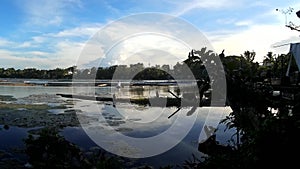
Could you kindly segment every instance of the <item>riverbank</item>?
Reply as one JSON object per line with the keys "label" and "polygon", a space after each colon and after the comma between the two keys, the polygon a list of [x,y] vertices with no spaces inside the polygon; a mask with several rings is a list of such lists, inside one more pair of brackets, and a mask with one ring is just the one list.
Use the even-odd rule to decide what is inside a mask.
{"label": "riverbank", "polygon": [[104,80],[98,79],[28,79],[16,78],[12,79],[8,78],[0,78],[0,86],[2,85],[19,86],[31,86],[35,85],[46,86],[62,86],[66,87],[75,86],[89,86],[104,87],[111,86],[115,87],[136,86],[178,86],[179,83],[182,87],[183,86],[195,85],[196,82],[193,80],[132,80],[128,79],[122,80],[112,79],[114,80],[106,79],[107,80],[103,79]]}
{"label": "riverbank", "polygon": [[34,86],[34,84],[29,84],[18,82],[0,82],[0,86]]}

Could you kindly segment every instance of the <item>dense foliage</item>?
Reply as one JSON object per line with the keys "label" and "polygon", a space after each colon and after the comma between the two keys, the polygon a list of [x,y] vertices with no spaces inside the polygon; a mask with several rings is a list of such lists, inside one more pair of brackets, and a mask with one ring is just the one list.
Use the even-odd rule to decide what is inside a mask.
{"label": "dense foliage", "polygon": [[[241,56],[232,56],[224,57],[222,60],[226,73],[227,87],[227,101],[233,112],[221,122],[226,124],[228,128],[236,128],[236,138],[233,145],[219,145],[216,140],[211,139],[203,144],[199,144],[199,151],[205,152],[208,155],[203,162],[187,163],[186,168],[225,168],[232,169],[237,168],[246,169],[265,167],[272,168],[290,168],[297,165],[297,154],[300,147],[299,143],[300,139],[297,135],[300,131],[300,114],[299,110],[300,106],[299,78],[292,73],[298,68],[293,60],[289,76],[285,75],[290,54],[285,55],[281,55],[277,57],[270,52],[267,55],[262,65],[253,62],[253,58],[248,56],[252,52],[246,52]],[[279,80],[279,83],[275,83],[274,79]]]}

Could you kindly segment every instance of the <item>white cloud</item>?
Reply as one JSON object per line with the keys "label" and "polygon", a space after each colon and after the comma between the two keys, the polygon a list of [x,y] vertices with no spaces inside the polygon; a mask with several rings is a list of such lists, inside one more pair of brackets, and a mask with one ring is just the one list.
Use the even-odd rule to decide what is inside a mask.
{"label": "white cloud", "polygon": [[[55,64],[57,67],[66,67],[70,66],[75,65],[77,64],[77,60],[80,55],[85,44],[84,43],[68,41],[64,41],[60,42],[55,46],[56,50],[56,52],[52,54],[49,58],[50,60],[51,58],[57,61],[57,63]],[[55,65],[50,65],[53,67]]]}
{"label": "white cloud", "polygon": [[[146,14],[144,15],[132,16],[123,20],[110,23],[109,25],[95,35],[91,44],[86,45],[89,50],[85,49],[81,54],[80,63],[90,63],[92,62],[97,63],[93,66],[98,66],[99,60],[100,58],[102,66],[117,64],[129,64],[141,62],[148,66],[148,62],[152,65],[159,64],[175,64],[176,62],[180,62],[187,58],[188,53],[192,47],[210,47],[204,36],[200,36],[200,31],[188,23],[176,18],[174,18],[168,15],[158,15]],[[84,64],[89,66],[92,64]],[[107,54],[103,57],[105,52]],[[93,58],[94,56],[94,60],[89,60]],[[96,50],[93,53],[92,50]]]}
{"label": "white cloud", "polygon": [[252,7],[268,7],[272,6],[268,3],[261,0],[262,1],[254,1],[249,5]]}
{"label": "white cloud", "polygon": [[85,25],[78,27],[61,31],[57,33],[53,33],[47,35],[49,36],[56,37],[84,37],[88,38],[93,35],[98,31],[101,29],[102,25],[103,24],[99,24],[95,23],[96,24],[89,25]]}
{"label": "white cloud", "polygon": [[60,68],[64,68],[75,65],[77,61],[78,56],[79,56],[81,51],[84,44],[75,42],[63,41],[56,44],[55,49],[56,49],[54,53],[50,52],[46,52],[34,50],[23,52],[4,50],[0,50],[0,63],[1,63],[0,67],[4,67],[6,68],[11,67],[23,69],[27,67],[32,67],[40,69],[51,69],[59,67]]}
{"label": "white cloud", "polygon": [[196,9],[202,9],[200,8],[209,9],[219,9],[227,7],[231,7],[235,6],[239,4],[240,3],[235,1],[229,0],[195,0],[186,2],[179,1],[181,2],[177,5],[178,7],[178,9],[174,12],[172,13],[176,16],[181,16],[187,13]]}
{"label": "white cloud", "polygon": [[38,51],[28,51],[30,52],[26,52],[26,54],[32,57],[49,58],[48,57],[50,54],[46,52]]}
{"label": "white cloud", "polygon": [[34,57],[26,58],[28,57],[21,57],[18,55],[25,55],[28,53],[23,53],[13,52],[5,50],[0,50],[0,59],[1,67],[8,68],[12,67],[13,68],[19,69],[23,69],[27,67],[32,67],[36,68],[45,69],[49,68],[49,65],[54,65],[53,60],[49,60],[48,58]]}
{"label": "white cloud", "polygon": [[[182,61],[182,58],[172,60],[172,55],[180,56],[185,59],[188,53],[188,49],[181,46],[181,42],[168,38],[175,34],[179,34],[182,29],[181,25],[177,23],[166,23],[160,18],[151,25],[143,25],[143,20],[133,23],[119,23],[102,34],[100,39],[95,38],[96,41],[88,44],[84,41],[97,34],[104,24],[95,23],[82,25],[71,29],[66,29],[59,32],[43,33],[19,44],[0,38],[0,46],[6,46],[11,45],[16,50],[12,52],[1,50],[0,55],[1,59],[0,63],[5,66],[8,61],[16,60],[16,66],[29,67],[32,63],[30,60],[34,61],[34,65],[40,68],[46,68],[65,67],[77,64],[86,64],[94,61],[97,59],[104,59],[111,64],[120,63],[135,63],[141,61],[145,63],[151,62],[151,65],[168,63],[173,64],[172,62]],[[254,50],[257,54],[257,60],[261,60],[264,55],[269,51],[278,51],[270,46],[276,42],[280,42],[291,37],[299,37],[296,33],[291,31],[284,27],[284,16],[274,10],[263,13],[257,17],[274,16],[278,18],[278,25],[260,25],[256,22],[261,18],[244,18],[242,21],[228,15],[217,19],[217,23],[230,24],[237,27],[228,31],[225,26],[216,31],[207,32],[207,38],[211,41],[217,52],[224,50],[226,55],[240,55],[246,50]],[[55,1],[40,1],[34,4],[30,1],[25,7],[30,18],[29,20],[30,24],[51,25],[61,25],[64,21],[65,9],[74,6],[77,8],[81,6],[80,1],[53,0]],[[190,2],[176,1],[175,3],[177,8],[173,14],[180,16],[198,9],[212,9],[212,10],[239,6],[244,0],[236,2],[228,0],[195,0]],[[147,35],[133,37],[122,37],[122,35],[129,35],[138,31],[137,30],[164,32],[167,36]],[[114,50],[114,55],[104,57],[104,52],[109,51],[112,46],[116,44],[116,40],[122,40]],[[194,39],[193,34],[195,32],[190,32],[185,38],[193,39],[196,41],[202,41],[202,39]],[[23,53],[17,52],[19,48],[28,48],[27,52]],[[265,3],[254,3],[251,5],[265,6]],[[160,58],[165,52],[170,54]],[[245,26],[246,30],[239,29],[241,26]],[[76,60],[79,56],[83,59]],[[146,21],[150,18],[145,18]],[[161,50],[161,52],[156,51]]]}
{"label": "white cloud", "polygon": [[45,41],[45,37],[39,36],[36,36],[32,37],[32,40],[36,43],[43,43]]}
{"label": "white cloud", "polygon": [[108,1],[105,1],[103,2],[106,8],[113,13],[118,14],[120,13],[119,9],[116,8],[111,5],[110,5]]}
{"label": "white cloud", "polygon": [[[283,44],[288,44],[294,42],[300,42],[299,33],[296,31],[292,31],[285,27],[285,16],[279,12],[275,10],[276,6],[275,8],[268,11],[262,11],[260,15],[254,16],[249,17],[239,21],[235,20],[234,23],[236,27],[230,30],[225,27],[220,30],[208,32],[206,32],[208,38],[211,42],[216,51],[220,53],[225,48],[225,55],[239,55],[244,53],[244,51],[248,50],[252,51],[253,49],[256,53],[256,57],[255,61],[261,62],[264,58],[267,52],[271,51],[277,54],[287,53],[289,50],[289,44],[279,48],[273,48],[274,44],[278,45]],[[264,6],[270,7],[270,5],[265,2],[254,2],[249,5],[252,6]],[[288,20],[293,21],[297,23],[299,20],[293,12],[291,15],[288,15]],[[267,18],[274,19],[274,22],[271,24],[263,23]],[[300,4],[289,4],[296,9],[300,8]],[[239,29],[239,26],[246,26],[245,29]],[[283,7],[284,10],[288,7]],[[219,20],[226,22],[224,20]]]}
{"label": "white cloud", "polygon": [[183,61],[187,57],[187,53],[191,50],[186,44],[182,44],[181,42],[176,40],[169,37],[158,34],[143,34],[134,36],[124,40],[111,50],[116,50],[110,53],[114,56],[116,55],[120,57],[114,60],[114,64],[125,64],[140,63],[144,63],[145,66],[149,64],[154,65],[158,64],[161,65],[166,64],[175,65],[179,61]]}
{"label": "white cloud", "polygon": [[227,24],[225,25],[229,24],[233,24],[236,20],[237,19],[229,18],[219,18],[221,19],[218,19],[215,21],[219,24],[223,24],[221,25]]}
{"label": "white cloud", "polygon": [[0,36],[0,47],[8,46],[13,44],[14,43],[10,41],[2,38]]}
{"label": "white cloud", "polygon": [[[38,36],[31,37],[28,41],[22,42],[13,42],[0,38],[0,46],[4,46],[6,49],[1,50],[0,57],[0,67],[15,67],[22,68],[31,67],[42,68],[40,69],[47,68],[66,67],[78,64],[78,58],[80,55],[84,46],[90,50],[90,44],[85,44],[85,40],[87,40],[100,30],[101,25],[97,23],[93,24],[80,26],[76,28],[71,29],[67,29],[57,33],[46,34],[42,34]],[[103,56],[103,54],[97,50],[98,53],[91,53],[90,56],[83,56],[87,62],[91,61],[96,58],[100,55]],[[102,50],[99,45],[94,47]],[[83,38],[81,40],[75,39],[77,37]],[[90,51],[95,51],[94,49]]]}
{"label": "white cloud", "polygon": [[32,46],[31,42],[30,42],[26,41],[28,42],[23,42],[23,43],[17,46],[17,48],[25,48],[32,47]]}
{"label": "white cloud", "polygon": [[276,53],[280,52],[279,54],[288,52],[288,48],[283,50],[280,50],[271,46],[276,43],[292,37],[298,39],[298,43],[300,41],[298,32],[292,31],[288,29],[281,25],[255,25],[250,27],[248,29],[243,31],[230,34],[221,34],[217,35],[212,32],[208,33],[208,37],[211,41],[212,44],[217,51],[221,51],[225,48],[225,55],[239,55],[244,53],[244,51],[248,50],[252,51],[253,49],[256,53],[256,61],[261,62],[266,54],[270,51]]}
{"label": "white cloud", "polygon": [[60,16],[56,16],[50,20],[49,21],[47,24],[52,25],[59,25],[63,22],[63,18]]}
{"label": "white cloud", "polygon": [[253,25],[253,21],[249,20],[242,20],[244,21],[239,21],[234,24],[237,26],[249,26]]}
{"label": "white cloud", "polygon": [[31,37],[31,39],[27,41],[21,43],[15,42],[13,42],[14,44],[13,48],[36,48],[41,47],[46,44],[43,43],[50,39],[48,39],[42,35],[43,36],[37,36]]}
{"label": "white cloud", "polygon": [[36,0],[34,1],[27,1],[21,4],[20,5],[28,15],[27,24],[29,25],[33,25],[46,26],[53,25],[57,26],[61,24],[64,20],[64,18],[66,11],[73,7],[80,8],[81,8],[82,4],[80,0],[61,0],[41,1]]}

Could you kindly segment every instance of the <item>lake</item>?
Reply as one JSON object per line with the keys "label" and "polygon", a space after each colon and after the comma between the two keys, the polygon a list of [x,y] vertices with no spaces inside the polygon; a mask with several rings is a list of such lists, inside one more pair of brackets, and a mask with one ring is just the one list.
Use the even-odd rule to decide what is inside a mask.
{"label": "lake", "polygon": [[[57,93],[91,95],[95,95],[109,97],[113,94],[117,97],[150,97],[155,96],[158,92],[161,97],[173,97],[166,91],[170,90],[176,93],[176,86],[154,86],[119,89],[108,87],[75,87],[37,86],[6,86],[4,85],[0,87],[0,95],[10,95],[17,99],[14,101],[2,101],[5,103],[13,103],[18,104],[18,109],[7,116],[14,116],[12,113],[37,113],[28,108],[23,108],[19,105],[36,105],[46,104],[51,107],[47,109],[47,113],[55,115],[65,114],[74,110],[81,125],[68,125],[59,132],[64,138],[85,150],[88,150],[93,147],[98,147],[110,153],[130,159],[134,159],[135,164],[146,164],[155,167],[180,164],[194,155],[200,159],[204,155],[198,149],[198,144],[201,138],[205,138],[205,134],[202,130],[204,124],[217,127],[217,140],[221,143],[226,144],[234,132],[234,129],[224,131],[225,126],[216,124],[220,119],[225,117],[232,110],[228,107],[197,107],[192,114],[188,114],[192,107],[184,107],[180,109],[176,107],[155,107],[133,104],[128,101],[128,103],[120,103],[100,102],[88,100],[69,99],[56,96]],[[0,150],[8,152],[15,148],[23,149],[24,145],[23,139],[27,137],[28,131],[44,126],[39,126],[29,125],[22,121],[22,126],[15,122],[11,122],[8,129],[4,129],[4,124],[9,122],[9,118],[7,117],[8,121],[4,121],[0,126]],[[26,156],[11,152],[14,154],[26,162]],[[9,110],[1,109],[2,113]],[[170,118],[169,118],[174,112],[178,112]],[[59,107],[62,103],[65,107]],[[48,117],[55,119],[53,115]],[[35,123],[38,125],[43,123]]]}

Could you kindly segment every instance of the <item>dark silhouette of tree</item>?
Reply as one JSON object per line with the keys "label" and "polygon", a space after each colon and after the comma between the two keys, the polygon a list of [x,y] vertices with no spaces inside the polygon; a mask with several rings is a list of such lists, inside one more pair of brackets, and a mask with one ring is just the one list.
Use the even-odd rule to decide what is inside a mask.
{"label": "dark silhouette of tree", "polygon": [[255,58],[256,54],[254,51],[251,52],[247,50],[248,51],[245,51],[243,56],[246,60],[248,62],[253,62]]}
{"label": "dark silhouette of tree", "polygon": [[[229,145],[223,145],[221,148],[214,139],[210,139],[204,143],[199,145],[201,151],[205,151],[208,155],[203,162],[195,163],[192,168],[244,168],[258,168],[260,167],[289,168],[298,163],[295,155],[300,147],[298,143],[300,140],[295,133],[300,133],[300,126],[298,122],[300,117],[298,108],[300,107],[298,103],[300,96],[299,90],[294,91],[284,90],[284,92],[295,94],[295,98],[291,100],[280,96],[274,96],[273,93],[274,90],[272,85],[267,83],[260,83],[256,77],[262,72],[259,71],[253,72],[253,66],[256,65],[256,69],[264,68],[265,65],[257,65],[251,62],[252,59],[248,59],[243,57],[233,56],[228,56],[223,59],[223,64],[226,70],[227,90],[227,101],[233,112],[222,121],[229,128],[236,128],[236,134],[235,132],[236,140],[230,146],[232,150],[221,151]],[[266,59],[272,62],[272,66],[277,66],[276,61],[284,58],[288,61],[284,55],[274,58],[272,53],[268,53]],[[243,63],[240,71],[235,71],[238,67],[239,58]],[[247,71],[248,67],[252,72]]]}
{"label": "dark silhouette of tree", "polygon": [[221,60],[224,59],[225,55],[224,53],[225,49],[223,49],[221,53],[220,55],[219,53],[219,56]]}

